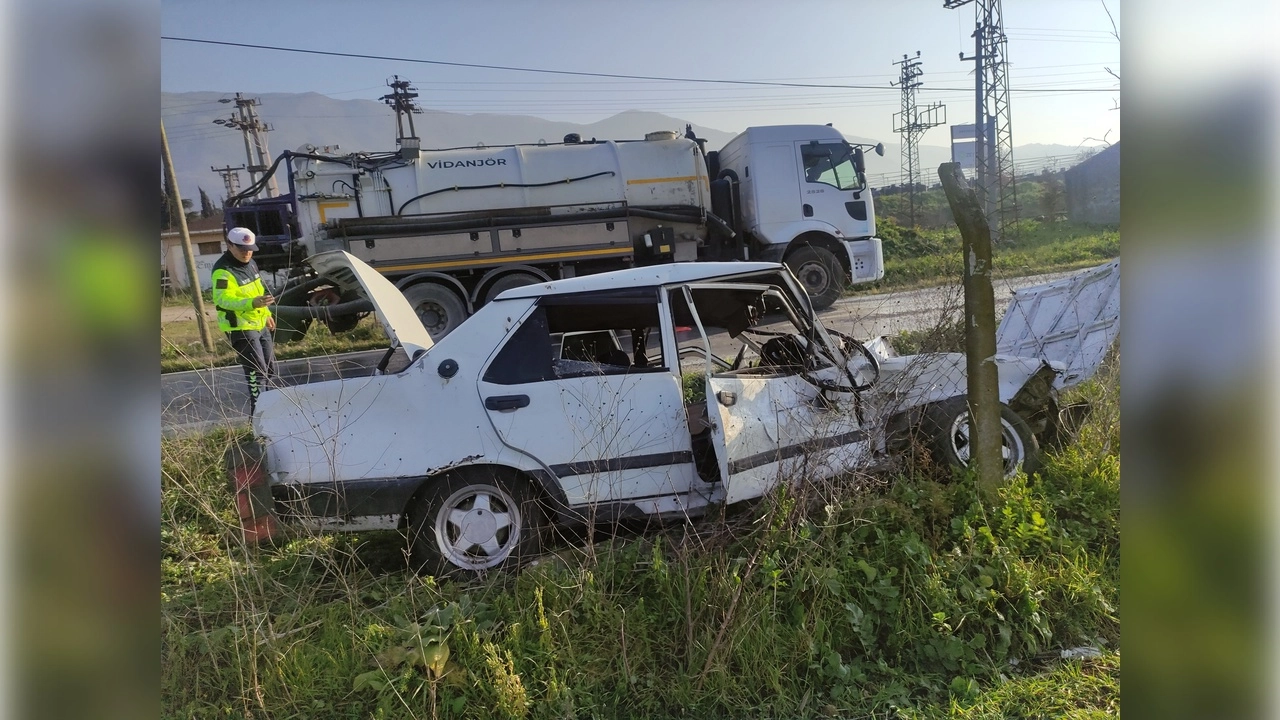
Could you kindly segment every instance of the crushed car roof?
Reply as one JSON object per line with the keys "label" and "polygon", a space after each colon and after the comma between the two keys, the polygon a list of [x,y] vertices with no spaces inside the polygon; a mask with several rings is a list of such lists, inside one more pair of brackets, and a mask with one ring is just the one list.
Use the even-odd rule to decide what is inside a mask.
{"label": "crushed car roof", "polygon": [[732,277],[756,272],[775,271],[783,266],[775,263],[759,262],[701,262],[697,263],[678,263],[634,268],[607,273],[534,284],[505,291],[497,299],[504,300],[562,294],[600,291],[622,287],[654,287],[677,283],[698,282]]}

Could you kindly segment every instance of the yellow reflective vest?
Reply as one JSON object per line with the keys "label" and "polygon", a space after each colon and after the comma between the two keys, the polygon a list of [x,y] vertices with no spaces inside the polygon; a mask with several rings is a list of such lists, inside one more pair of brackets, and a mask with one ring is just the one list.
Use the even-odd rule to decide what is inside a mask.
{"label": "yellow reflective vest", "polygon": [[253,308],[253,299],[267,293],[256,264],[253,260],[241,264],[228,250],[215,264],[211,276],[213,289],[212,297],[217,310],[219,329],[224,332],[243,330],[263,330],[272,311],[267,307]]}

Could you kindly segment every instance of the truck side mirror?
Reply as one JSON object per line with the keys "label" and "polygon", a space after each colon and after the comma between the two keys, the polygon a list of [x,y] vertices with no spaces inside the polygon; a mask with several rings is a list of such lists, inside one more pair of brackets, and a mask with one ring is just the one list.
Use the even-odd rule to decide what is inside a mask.
{"label": "truck side mirror", "polygon": [[883,157],[884,155],[884,148],[883,143],[879,143],[875,146],[875,150],[877,155]]}
{"label": "truck side mirror", "polygon": [[860,177],[865,174],[865,162],[863,150],[859,147],[854,149],[853,160],[854,167]]}

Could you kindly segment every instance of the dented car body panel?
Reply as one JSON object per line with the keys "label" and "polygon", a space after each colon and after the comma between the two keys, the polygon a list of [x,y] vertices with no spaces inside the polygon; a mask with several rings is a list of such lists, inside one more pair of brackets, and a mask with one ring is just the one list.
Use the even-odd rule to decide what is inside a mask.
{"label": "dented car body panel", "polygon": [[[953,353],[893,358],[858,352],[856,343],[835,338],[813,314],[804,292],[784,266],[770,263],[692,263],[647,267],[516,288],[485,305],[456,330],[434,345],[398,290],[347,253],[333,251],[311,261],[327,273],[361,285],[393,339],[410,357],[407,365],[393,373],[280,388],[261,394],[253,421],[277,513],[330,531],[403,528],[414,499],[468,468],[523,478],[551,517],[562,523],[631,516],[699,515],[708,505],[756,499],[783,482],[828,478],[873,465],[886,458],[885,430],[891,419],[965,392],[964,357]],[[1021,396],[1030,416],[1052,400],[1043,359],[999,356],[1000,396],[1008,404]],[[712,363],[712,341],[726,337],[742,345],[735,359]],[[699,373],[703,398],[687,399],[686,378]],[[1029,393],[1036,377],[1044,387]]]}
{"label": "dented car body panel", "polygon": [[999,353],[1060,363],[1062,371],[1056,384],[1059,389],[1071,387],[1092,377],[1116,339],[1120,328],[1120,261],[1116,260],[1098,267],[1083,271],[1051,283],[1015,291],[997,332],[997,349]]}

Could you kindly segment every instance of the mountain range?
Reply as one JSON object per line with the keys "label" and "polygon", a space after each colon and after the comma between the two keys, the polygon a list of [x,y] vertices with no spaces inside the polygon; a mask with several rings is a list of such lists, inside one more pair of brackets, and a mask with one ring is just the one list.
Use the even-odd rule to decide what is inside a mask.
{"label": "mountain range", "polygon": [[[395,150],[395,117],[391,108],[375,100],[339,100],[315,93],[276,93],[253,96],[261,102],[255,109],[261,121],[271,125],[266,137],[271,156],[308,145],[337,146],[342,152]],[[499,145],[561,141],[566,134],[577,133],[585,139],[638,139],[655,130],[684,131],[686,121],[657,112],[627,111],[593,123],[581,124],[520,115],[461,114],[426,109],[412,118],[423,148],[465,147],[478,144]],[[225,102],[233,94],[217,92],[161,93],[161,109],[182,196],[199,206],[198,189],[204,189],[217,205],[226,194],[221,176],[212,167],[241,166],[247,162],[243,133],[213,121],[232,117],[235,105]],[[851,142],[884,143],[885,157],[868,156],[869,183],[874,187],[896,183],[900,174],[899,145],[884,138],[865,138],[842,131]],[[1057,158],[1061,167],[1082,152],[1078,146],[1034,144],[1014,147],[1014,156],[1020,170],[1042,158]],[[918,153],[925,173],[950,159],[949,147],[921,145]],[[708,151],[721,147],[736,134],[693,124],[696,136],[707,139]],[[240,187],[248,186],[248,174],[241,170]]]}

